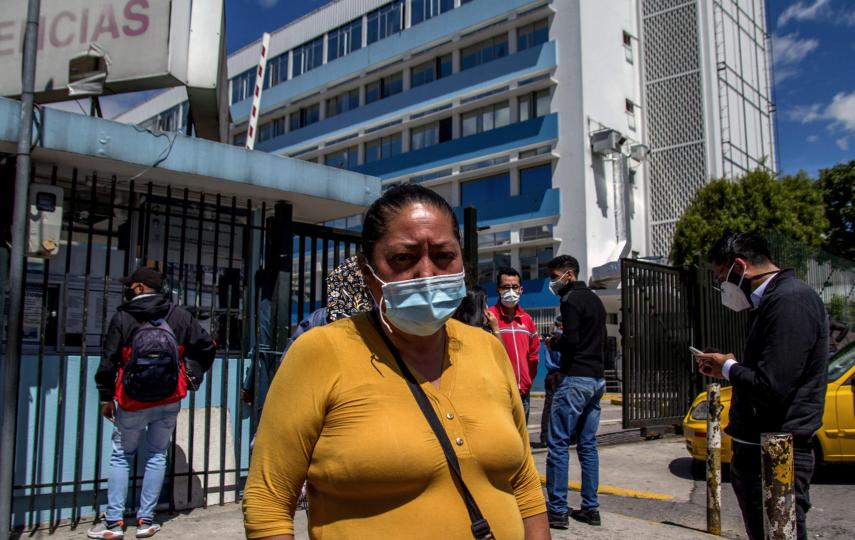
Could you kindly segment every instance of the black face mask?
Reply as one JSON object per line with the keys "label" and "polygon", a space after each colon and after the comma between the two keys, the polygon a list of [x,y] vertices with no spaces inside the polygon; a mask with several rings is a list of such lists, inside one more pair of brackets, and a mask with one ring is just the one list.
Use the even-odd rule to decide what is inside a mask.
{"label": "black face mask", "polygon": [[123,295],[125,300],[128,301],[132,300],[136,295],[133,290],[133,289],[129,287],[125,287],[123,290]]}

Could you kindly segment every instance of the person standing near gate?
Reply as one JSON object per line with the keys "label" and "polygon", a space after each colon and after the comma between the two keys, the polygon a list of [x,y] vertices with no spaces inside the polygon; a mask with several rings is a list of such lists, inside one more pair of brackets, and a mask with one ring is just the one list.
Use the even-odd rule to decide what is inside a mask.
{"label": "person standing near gate", "polygon": [[727,233],[714,244],[709,253],[709,260],[721,286],[722,304],[735,312],[750,309],[748,335],[740,359],[733,354],[707,353],[696,355],[700,370],[705,375],[728,380],[733,389],[727,432],[733,439],[733,453],[730,470],[732,483],[749,537],[758,540],[764,537],[761,473],[760,434],[770,432],[792,433],[794,452],[794,481],[798,538],[807,539],[805,517],[810,508],[809,487],[814,468],[813,437],[821,426],[824,409],[828,355],[828,326],[825,308],[817,293],[790,269],[779,269],[772,261],[765,239],[750,233]]}
{"label": "person standing near gate", "polygon": [[504,267],[497,271],[497,290],[500,302],[488,309],[498,321],[499,333],[513,368],[524,407],[526,423],[528,422],[530,410],[530,390],[537,371],[539,359],[540,337],[532,317],[518,305],[523,291],[520,274],[514,268]]}
{"label": "person standing near gate", "polygon": [[111,320],[103,345],[101,363],[95,375],[96,385],[99,391],[101,416],[114,423],[108,481],[108,503],[105,519],[87,532],[89,538],[118,539],[124,536],[124,517],[130,467],[144,431],[146,442],[146,463],[137,518],[136,538],[150,537],[160,530],[160,525],[154,522],[154,509],[161,491],[167,463],[167,450],[176,422],[181,400],[189,389],[195,390],[201,383],[205,373],[212,365],[216,350],[215,342],[184,307],[173,305],[161,292],[163,283],[160,273],[153,269],[142,267],[121,280],[125,288],[126,302],[120,306]]}
{"label": "person standing near gate", "polygon": [[[601,400],[605,389],[604,368],[603,362],[606,338],[606,312],[601,300],[582,281],[578,281],[579,265],[574,256],[562,255],[550,260],[548,267],[551,277],[550,290],[560,298],[560,312],[562,320],[562,334],[547,339],[547,346],[561,353],[558,383],[552,398],[546,470],[548,499],[547,504],[549,524],[551,528],[565,529],[569,527],[568,515],[578,521],[596,526],[601,525],[597,493],[599,480],[599,466],[596,436],[599,425]],[[581,470],[581,508],[569,512],[568,499],[569,445],[574,434],[577,440],[577,449]]]}
{"label": "person standing near gate", "polygon": [[[560,351],[549,349],[545,362],[547,373],[544,384],[545,390],[545,397],[541,421],[540,448],[547,448],[552,401],[556,388],[560,378]],[[546,339],[560,336],[562,332],[562,321],[560,313],[554,320],[554,325],[551,336],[545,336]]]}

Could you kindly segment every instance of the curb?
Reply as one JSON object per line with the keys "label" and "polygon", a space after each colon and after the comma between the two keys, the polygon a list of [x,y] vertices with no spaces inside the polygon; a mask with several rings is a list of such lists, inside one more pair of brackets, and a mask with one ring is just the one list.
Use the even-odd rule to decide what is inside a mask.
{"label": "curb", "polygon": [[[629,498],[665,501],[671,501],[675,499],[672,495],[620,487],[600,484],[598,490],[598,494],[603,494]],[[581,482],[573,480],[568,483],[568,488],[572,491],[581,492]],[[539,476],[542,485],[546,486],[546,476],[542,474]]]}

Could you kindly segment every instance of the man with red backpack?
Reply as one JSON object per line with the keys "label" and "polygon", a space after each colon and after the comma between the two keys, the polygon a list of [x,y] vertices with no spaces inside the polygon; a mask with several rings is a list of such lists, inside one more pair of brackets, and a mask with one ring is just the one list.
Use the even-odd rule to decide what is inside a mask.
{"label": "man with red backpack", "polygon": [[209,335],[186,309],[172,304],[162,293],[162,275],[154,269],[143,267],[121,280],[125,287],[126,302],[120,306],[111,320],[103,345],[101,363],[95,377],[100,399],[100,414],[114,424],[108,483],[108,502],[105,519],[87,532],[89,538],[119,539],[124,537],[124,516],[130,468],[144,431],[146,440],[146,463],[137,518],[136,538],[150,537],[160,530],[160,525],[154,522],[154,509],[161,491],[167,463],[167,451],[180,408],[180,403],[188,389],[197,390],[214,359],[217,347]]}

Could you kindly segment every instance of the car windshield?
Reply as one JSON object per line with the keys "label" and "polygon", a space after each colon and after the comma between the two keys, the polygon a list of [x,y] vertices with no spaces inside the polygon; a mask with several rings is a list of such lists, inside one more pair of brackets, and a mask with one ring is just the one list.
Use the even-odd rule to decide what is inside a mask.
{"label": "car windshield", "polygon": [[851,343],[844,348],[833,355],[829,362],[828,371],[828,381],[830,382],[835,380],[838,378],[851,368],[855,362],[855,343]]}

